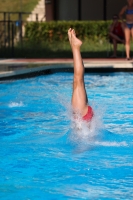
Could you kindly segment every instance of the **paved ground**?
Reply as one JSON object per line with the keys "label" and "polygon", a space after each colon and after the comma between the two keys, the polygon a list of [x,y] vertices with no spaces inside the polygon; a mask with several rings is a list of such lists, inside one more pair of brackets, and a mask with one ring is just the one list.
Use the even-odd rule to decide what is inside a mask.
{"label": "paved ground", "polygon": [[[13,78],[24,75],[29,74],[33,74],[44,71],[57,68],[63,69],[68,67],[73,68],[73,64],[72,66],[73,61],[72,59],[68,59],[64,58],[65,59],[1,59],[0,62],[0,78],[1,80]],[[100,59],[92,58],[84,59],[83,59],[85,67],[88,70],[94,71],[98,70],[103,72],[106,71],[106,72],[111,70],[118,71],[132,71],[133,73],[133,60],[128,61],[124,58],[114,58],[116,59],[107,58],[103,59],[103,58]]]}
{"label": "paved ground", "polygon": [[[41,63],[45,64],[50,63],[71,63],[72,61],[72,59],[63,58],[59,59],[61,58],[55,58],[57,59],[51,58],[53,59],[2,59],[0,60],[0,64],[14,64],[29,63]],[[133,59],[132,59],[128,61],[124,58],[87,58],[83,59],[85,61],[83,62],[90,63],[108,63],[106,64],[113,63],[129,64],[133,63]]]}

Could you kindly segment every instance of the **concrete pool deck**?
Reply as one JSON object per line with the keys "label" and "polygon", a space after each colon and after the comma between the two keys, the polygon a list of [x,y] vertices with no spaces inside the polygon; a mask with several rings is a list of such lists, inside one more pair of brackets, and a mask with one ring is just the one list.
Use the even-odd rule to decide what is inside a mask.
{"label": "concrete pool deck", "polygon": [[[29,77],[47,73],[50,73],[51,70],[59,69],[61,71],[65,70],[69,68],[69,69],[73,70],[73,61],[70,57],[70,59],[65,58],[57,59],[52,58],[50,59],[1,59],[0,62],[0,80],[5,80],[18,78]],[[122,71],[133,72],[133,60],[128,61],[124,58],[118,58],[112,59],[114,58],[84,58],[83,61],[87,72],[109,72]]]}

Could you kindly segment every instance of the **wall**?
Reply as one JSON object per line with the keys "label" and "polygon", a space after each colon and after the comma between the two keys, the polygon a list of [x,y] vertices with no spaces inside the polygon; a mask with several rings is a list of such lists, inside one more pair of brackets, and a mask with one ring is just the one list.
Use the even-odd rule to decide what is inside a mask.
{"label": "wall", "polygon": [[[94,20],[104,20],[105,14],[106,14],[106,18],[107,20],[112,19],[113,14],[118,14],[123,6],[127,4],[127,1],[125,0],[52,0],[48,2],[52,2],[50,4],[46,4],[46,19],[47,21],[52,20]],[[106,12],[104,10],[104,6],[106,1]],[[44,0],[46,1],[48,0]],[[80,1],[80,5],[79,3]]]}
{"label": "wall", "polygon": [[81,0],[81,19],[84,20],[102,20],[103,18],[103,0]]}
{"label": "wall", "polygon": [[57,19],[62,20],[77,20],[78,18],[78,0],[57,0],[56,2],[58,6],[57,7],[56,11],[57,17]]}
{"label": "wall", "polygon": [[128,3],[127,2],[126,0],[107,0],[107,19],[112,19],[113,14],[119,14],[119,13],[123,6],[124,6]]}

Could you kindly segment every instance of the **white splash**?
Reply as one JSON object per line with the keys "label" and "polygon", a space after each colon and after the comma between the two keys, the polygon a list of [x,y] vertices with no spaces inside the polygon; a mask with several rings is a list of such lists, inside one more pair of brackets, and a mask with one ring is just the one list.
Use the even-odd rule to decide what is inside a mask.
{"label": "white splash", "polygon": [[102,121],[101,116],[96,113],[93,108],[94,115],[91,121],[89,122],[83,121],[80,115],[76,113],[76,117],[75,115],[71,115],[71,122],[72,120],[71,127],[71,131],[69,133],[68,138],[71,143],[75,146],[76,144],[76,148],[80,149],[80,151],[83,151],[95,145],[95,141],[100,139],[102,135],[101,133],[102,133],[101,131],[103,128],[104,127]]}
{"label": "white splash", "polygon": [[24,105],[22,101],[18,102],[10,102],[8,106],[11,108],[16,107],[24,107]]}
{"label": "white splash", "polygon": [[95,145],[101,146],[112,147],[119,147],[124,146],[124,147],[129,145],[124,141],[122,142],[108,142],[104,141],[104,142],[95,141]]}

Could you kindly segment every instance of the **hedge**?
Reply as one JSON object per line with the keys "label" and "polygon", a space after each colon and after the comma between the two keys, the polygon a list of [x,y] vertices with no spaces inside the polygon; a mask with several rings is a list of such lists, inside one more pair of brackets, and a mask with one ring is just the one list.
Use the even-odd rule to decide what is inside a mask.
{"label": "hedge", "polygon": [[80,38],[83,40],[86,39],[96,40],[101,38],[105,38],[106,37],[108,32],[108,28],[111,23],[111,21],[51,21],[49,22],[28,22],[25,27],[26,29],[25,37],[29,40],[36,41],[67,41],[68,39],[67,35],[67,31],[70,27],[75,29],[78,36]]}

